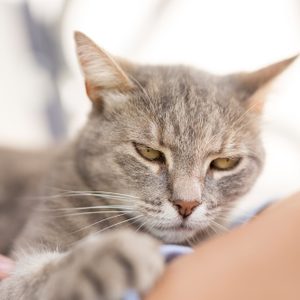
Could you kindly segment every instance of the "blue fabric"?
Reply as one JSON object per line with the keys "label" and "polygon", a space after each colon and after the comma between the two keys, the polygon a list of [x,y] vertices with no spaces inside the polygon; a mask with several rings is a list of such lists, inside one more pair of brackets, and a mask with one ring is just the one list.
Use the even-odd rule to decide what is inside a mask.
{"label": "blue fabric", "polygon": [[247,212],[238,216],[234,219],[232,221],[229,225],[230,228],[234,228],[240,225],[245,223],[257,215],[267,207],[274,202],[276,201],[272,200],[267,200],[258,206]]}

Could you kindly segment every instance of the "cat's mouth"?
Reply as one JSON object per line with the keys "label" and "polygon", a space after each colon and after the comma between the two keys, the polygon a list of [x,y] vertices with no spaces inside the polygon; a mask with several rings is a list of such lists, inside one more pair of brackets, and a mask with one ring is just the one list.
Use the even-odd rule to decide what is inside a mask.
{"label": "cat's mouth", "polygon": [[199,230],[200,229],[193,226],[188,225],[183,222],[179,224],[160,224],[155,226],[151,226],[151,230],[150,231],[152,234],[166,243],[182,243],[186,241],[188,239],[193,237]]}
{"label": "cat's mouth", "polygon": [[191,226],[187,226],[185,223],[181,223],[181,224],[173,226],[166,226],[162,225],[158,226],[154,226],[155,228],[159,230],[174,231],[181,231],[179,232],[188,231],[193,231],[196,229],[189,227]]}

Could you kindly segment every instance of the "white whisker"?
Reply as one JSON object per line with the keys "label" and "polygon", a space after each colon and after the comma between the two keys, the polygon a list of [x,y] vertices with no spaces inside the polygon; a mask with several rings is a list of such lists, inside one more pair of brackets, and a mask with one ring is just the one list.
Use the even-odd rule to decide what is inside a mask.
{"label": "white whisker", "polygon": [[122,202],[131,203],[129,204],[134,203],[141,202],[142,204],[142,201],[137,199],[133,200],[134,199],[126,199],[121,197],[115,196],[108,196],[93,194],[88,193],[86,194],[78,194],[80,193],[73,194],[70,193],[66,194],[61,194],[46,196],[39,196],[35,198],[42,199],[54,199],[66,197],[71,197],[69,198],[76,197],[93,196],[93,197],[98,198],[110,200],[114,200]]}
{"label": "white whisker", "polygon": [[138,216],[133,217],[122,221],[117,223],[104,228],[96,232],[95,234],[98,234],[109,229],[122,224],[126,222],[131,222],[129,221],[134,220],[142,217],[142,215],[138,215]]}
{"label": "white whisker", "polygon": [[136,232],[137,232],[142,229],[142,227],[146,225],[147,221],[147,220],[143,222],[136,230]]}
{"label": "white whisker", "polygon": [[131,80],[133,80],[138,86],[147,98],[149,100],[149,104],[153,103],[152,102],[151,99],[149,95],[145,89],[137,79],[131,75],[129,76]]}
{"label": "white whisker", "polygon": [[61,208],[54,209],[48,208],[50,209],[41,209],[41,211],[61,211],[84,210],[95,209],[99,209],[103,208],[108,209],[112,208],[117,209],[132,209],[136,207],[132,206],[116,205],[100,205],[102,206],[97,206],[79,207]]}
{"label": "white whisker", "polygon": [[84,190],[61,190],[65,193],[72,193],[76,194],[81,193],[96,194],[94,193],[104,195],[120,196],[128,198],[139,199],[139,197],[131,195],[119,193],[111,192],[99,191],[95,190],[97,191],[92,190],[88,191]]}
{"label": "white whisker", "polygon": [[56,216],[54,216],[55,218],[64,217],[76,216],[83,215],[101,214],[112,213],[118,213],[122,212],[120,213],[132,212],[136,212],[136,210],[116,210],[112,211],[104,211],[88,212],[84,212],[68,214],[63,214]]}
{"label": "white whisker", "polygon": [[101,223],[106,221],[112,219],[122,216],[126,215],[126,213],[121,213],[123,214],[120,214],[113,216],[108,217],[104,219],[102,219],[89,225],[88,225],[73,232],[71,233],[75,233],[86,229]]}
{"label": "white whisker", "polygon": [[[223,232],[225,231],[226,232],[230,231],[227,229],[229,228],[227,228],[224,226],[213,220],[210,220],[210,221],[215,227]],[[219,232],[216,232],[214,227],[212,226],[211,228],[217,233]]]}

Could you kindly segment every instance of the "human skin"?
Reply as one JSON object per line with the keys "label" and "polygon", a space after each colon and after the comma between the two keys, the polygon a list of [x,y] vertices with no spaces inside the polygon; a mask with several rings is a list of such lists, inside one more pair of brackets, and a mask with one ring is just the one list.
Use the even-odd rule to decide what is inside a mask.
{"label": "human skin", "polygon": [[0,255],[0,280],[3,279],[9,275],[9,271],[10,272],[13,270],[14,266],[14,262],[8,258],[4,256]]}
{"label": "human skin", "polygon": [[300,226],[300,192],[270,207],[248,223],[222,236],[217,237],[196,248],[194,253],[179,258],[169,265],[160,281],[144,300],[180,300],[184,299],[193,300],[199,299],[212,300],[230,300],[234,299],[253,300],[277,300],[281,299],[296,300],[300,299],[300,287],[299,283],[300,273],[300,236],[299,232]]}

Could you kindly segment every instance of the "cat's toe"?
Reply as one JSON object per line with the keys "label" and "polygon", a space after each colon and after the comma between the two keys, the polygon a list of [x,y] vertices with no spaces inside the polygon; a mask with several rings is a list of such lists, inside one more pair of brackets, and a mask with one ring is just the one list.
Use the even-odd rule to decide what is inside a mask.
{"label": "cat's toe", "polygon": [[162,273],[164,268],[164,260],[162,256],[159,251],[159,245],[157,241],[150,237],[146,235],[142,234],[137,234],[133,232],[126,232],[126,238],[132,242],[126,244],[123,249],[119,252],[120,257],[124,258],[123,264],[126,269],[127,267],[128,280],[130,280],[134,288],[141,292],[145,292],[151,288],[157,279]]}
{"label": "cat's toe", "polygon": [[51,290],[55,292],[55,296],[48,299],[66,299],[91,300],[95,299],[112,300],[121,300],[128,291],[128,290],[133,289],[142,294],[146,293],[154,284],[161,274],[164,267],[164,261],[162,256],[159,251],[159,243],[150,236],[132,231],[126,230],[122,230],[109,233],[90,239],[79,244],[73,252],[66,256],[55,277]]}
{"label": "cat's toe", "polygon": [[121,231],[116,233],[111,237],[111,241],[107,245],[107,250],[109,254],[104,263],[106,266],[102,273],[107,275],[106,285],[109,287],[108,292],[108,299],[120,299],[128,290],[132,288],[143,294],[151,288],[162,273],[164,268],[164,261],[162,256],[159,251],[159,245],[157,241],[150,237],[144,234],[141,234],[130,231]]}

